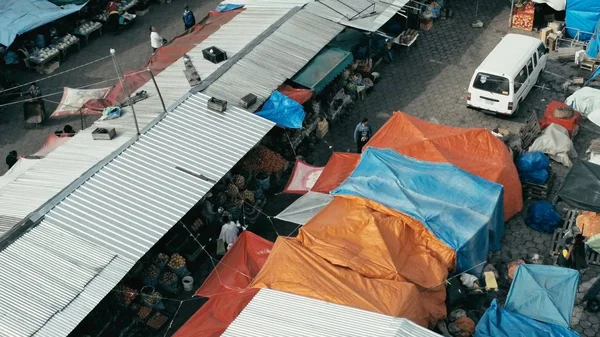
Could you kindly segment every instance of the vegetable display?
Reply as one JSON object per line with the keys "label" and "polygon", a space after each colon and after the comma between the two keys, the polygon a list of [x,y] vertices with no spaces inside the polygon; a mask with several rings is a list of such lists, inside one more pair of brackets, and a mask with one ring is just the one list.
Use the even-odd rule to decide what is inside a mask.
{"label": "vegetable display", "polygon": [[286,160],[280,155],[264,146],[260,145],[249,152],[246,156],[242,164],[243,168],[248,171],[262,173],[269,175],[282,170],[286,164]]}
{"label": "vegetable display", "polygon": [[150,314],[152,311],[152,309],[146,306],[141,306],[137,314],[138,317],[143,320],[147,318]]}
{"label": "vegetable display", "polygon": [[167,264],[169,260],[169,256],[168,255],[163,253],[159,253],[155,258],[153,261],[154,264],[159,267],[162,268]]}
{"label": "vegetable display", "polygon": [[168,263],[168,267],[174,270],[181,269],[179,268],[185,267],[185,258],[180,255],[176,253],[172,255]]}
{"label": "vegetable display", "polygon": [[131,304],[138,294],[138,292],[134,289],[127,287],[128,286],[119,285],[115,290],[115,295],[120,305],[127,306]]}
{"label": "vegetable display", "polygon": [[162,314],[157,312],[150,319],[147,323],[148,326],[155,329],[159,329],[167,322],[168,318],[168,317]]}
{"label": "vegetable display", "polygon": [[160,293],[157,291],[153,291],[153,292],[147,295],[143,296],[143,298],[142,302],[148,306],[150,307],[154,307],[162,298]]}
{"label": "vegetable display", "polygon": [[144,270],[143,275],[143,283],[147,285],[152,285],[152,286],[156,285],[157,279],[160,273],[160,269],[155,265],[153,264]]}

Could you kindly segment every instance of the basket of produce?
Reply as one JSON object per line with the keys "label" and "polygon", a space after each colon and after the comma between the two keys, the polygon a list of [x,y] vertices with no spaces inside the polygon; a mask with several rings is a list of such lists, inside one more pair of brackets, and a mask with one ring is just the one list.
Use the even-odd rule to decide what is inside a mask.
{"label": "basket of produce", "polygon": [[164,290],[168,292],[173,294],[177,294],[179,291],[179,278],[175,273],[171,272],[164,272],[161,277],[159,283]]}
{"label": "basket of produce", "polygon": [[153,263],[161,270],[165,269],[164,268],[167,264],[169,260],[169,256],[168,255],[163,253],[160,253],[154,258]]}
{"label": "basket of produce", "polygon": [[162,302],[162,297],[160,293],[156,291],[154,287],[150,286],[145,286],[141,289],[142,303],[147,306],[158,310],[162,310],[165,308]]}
{"label": "basket of produce", "polygon": [[239,189],[237,190],[241,190],[245,189],[245,179],[242,175],[238,174],[237,174],[233,176],[233,184]]}
{"label": "basket of produce", "polygon": [[186,266],[186,262],[184,257],[176,253],[172,255],[168,263],[168,266],[177,276],[182,277],[186,276],[191,274],[190,273]]}
{"label": "basket of produce", "polygon": [[119,285],[115,290],[115,296],[119,304],[125,307],[129,306],[131,304],[138,294],[138,292],[134,289],[127,287],[128,286]]}
{"label": "basket of produce", "polygon": [[142,321],[146,321],[150,316],[150,315],[152,312],[152,308],[151,308],[147,306],[139,306],[139,308],[136,313],[136,317],[140,320]]}
{"label": "basket of produce", "polygon": [[143,275],[143,281],[144,285],[155,286],[157,285],[159,276],[160,274],[160,269],[155,265],[153,264],[144,270]]}
{"label": "basket of produce", "polygon": [[161,328],[168,320],[168,317],[158,312],[157,312],[148,320],[147,325],[152,328],[157,330]]}

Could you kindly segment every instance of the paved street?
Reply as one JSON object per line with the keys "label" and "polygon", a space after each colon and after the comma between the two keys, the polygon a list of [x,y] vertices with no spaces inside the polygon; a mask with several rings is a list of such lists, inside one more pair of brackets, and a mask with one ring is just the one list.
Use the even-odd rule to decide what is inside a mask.
{"label": "paved street", "polygon": [[[543,80],[546,89],[535,88],[525,101],[525,108],[512,118],[498,118],[467,109],[465,105],[465,94],[474,69],[509,30],[508,23],[510,0],[480,1],[478,17],[475,16],[474,0],[454,0],[454,19],[437,21],[430,32],[422,32],[417,44],[411,48],[408,54],[398,52],[392,64],[382,64],[377,70],[382,75],[374,90],[364,101],[357,102],[356,108],[331,126],[330,132],[307,159],[311,164],[324,165],[332,151],[355,151],[352,132],[362,117],[368,117],[375,131],[386,122],[393,112],[399,110],[429,121],[456,126],[493,128],[502,127],[517,132],[532,111],[542,112],[548,102],[554,99],[564,100],[566,94],[559,90],[565,79],[574,72],[571,66],[550,62]],[[107,54],[110,47],[117,50],[123,70],[136,69],[145,63],[150,54],[148,26],[153,23],[164,37],[171,38],[183,31],[181,16],[183,2],[177,1],[172,4],[162,6],[154,5],[149,15],[139,18],[131,29],[116,36],[108,35],[94,40],[79,53],[74,54],[56,71],[63,71],[91,61]],[[0,111],[0,155],[5,156],[12,148],[21,153],[32,153],[40,147],[48,134],[68,123],[79,129],[79,118],[56,121],[35,130],[23,129],[21,104]],[[533,231],[525,225],[522,216],[516,216],[507,223],[503,251],[494,253],[494,261],[500,266],[531,253],[548,256],[550,235]],[[62,92],[62,86],[75,87],[116,77],[110,59],[40,84],[45,93]],[[573,328],[583,336],[600,336],[600,314],[593,315],[584,311],[580,305],[575,306]],[[583,156],[591,140],[600,135],[600,130],[586,122],[575,142],[578,153]],[[296,196],[280,195],[272,198],[264,213],[275,215],[294,200]],[[218,1],[188,0],[198,19],[215,7]],[[579,299],[600,274],[600,267],[595,266],[583,273]],[[198,307],[196,302],[182,307],[182,314],[174,322],[172,332]],[[275,234],[270,224],[265,222],[250,229],[272,239]],[[278,233],[287,236],[295,227],[276,222]],[[559,180],[555,185],[554,192],[564,177],[567,169],[554,163]],[[484,21],[484,28],[471,28],[470,24],[476,19]],[[37,75],[25,74],[21,81],[33,80]],[[5,173],[6,167],[2,162],[0,174]],[[47,109],[51,112],[55,107],[48,104]]]}
{"label": "paved street", "polygon": [[[153,4],[149,13],[145,16],[136,18],[132,26],[118,34],[106,33],[101,37],[92,37],[88,46],[83,46],[81,52],[73,52],[68,57],[52,75],[86,64],[109,54],[109,50],[113,48],[117,51],[118,59],[123,71],[139,69],[147,62],[151,54],[148,27],[153,24],[164,38],[171,39],[184,31],[182,18],[183,8],[186,3],[195,14],[197,21],[201,20],[209,11],[215,9],[220,1],[216,0],[185,0],[163,5]],[[0,107],[0,154],[2,161],[0,168],[0,176],[8,170],[3,158],[13,149],[22,154],[30,154],[40,149],[47,135],[69,123],[78,131],[81,127],[80,117],[73,117],[49,121],[37,129],[24,129],[22,104],[16,104],[5,108]],[[105,81],[94,87],[100,88],[112,86],[116,81],[117,76],[111,59],[107,59],[88,66],[49,79],[39,83],[44,95],[55,93],[59,94],[47,98],[46,107],[49,114],[55,109],[62,96],[62,91],[64,86],[76,88],[98,82]],[[22,72],[14,76],[19,83],[25,83],[39,79],[44,76],[35,73]],[[86,121],[89,126],[98,117],[88,117]],[[25,87],[24,92],[29,88]]]}

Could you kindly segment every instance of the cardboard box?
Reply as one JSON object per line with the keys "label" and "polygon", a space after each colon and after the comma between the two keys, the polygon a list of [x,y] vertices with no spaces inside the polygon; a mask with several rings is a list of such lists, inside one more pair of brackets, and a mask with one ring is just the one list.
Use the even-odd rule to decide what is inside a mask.
{"label": "cardboard box", "polygon": [[552,31],[552,28],[548,27],[541,29],[540,34],[540,40],[545,44],[543,45],[547,46],[547,40],[549,35]]}

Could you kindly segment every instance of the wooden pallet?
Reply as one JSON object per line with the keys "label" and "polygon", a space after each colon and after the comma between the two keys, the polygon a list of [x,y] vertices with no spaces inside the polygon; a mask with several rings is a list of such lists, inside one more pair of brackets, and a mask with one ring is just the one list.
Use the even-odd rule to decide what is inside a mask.
{"label": "wooden pallet", "polygon": [[527,120],[524,126],[520,129],[520,134],[522,142],[522,148],[524,152],[531,146],[534,141],[539,135],[541,132],[541,130],[537,116],[537,113],[534,111]]}
{"label": "wooden pallet", "polygon": [[[577,210],[569,210],[566,215],[562,228],[556,229],[553,234],[552,237],[550,249],[550,256],[556,256],[559,252],[562,247],[561,238],[564,234],[567,231],[571,228],[576,226],[576,218],[581,212]],[[600,254],[592,250],[588,250],[586,253],[586,257],[588,264],[600,265]]]}
{"label": "wooden pallet", "polygon": [[555,175],[550,166],[550,170],[548,174],[548,178],[546,184],[540,185],[526,182],[522,183],[523,194],[523,198],[526,199],[544,200],[548,200],[552,190],[555,178]]}

